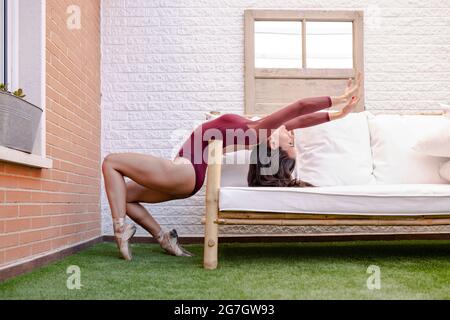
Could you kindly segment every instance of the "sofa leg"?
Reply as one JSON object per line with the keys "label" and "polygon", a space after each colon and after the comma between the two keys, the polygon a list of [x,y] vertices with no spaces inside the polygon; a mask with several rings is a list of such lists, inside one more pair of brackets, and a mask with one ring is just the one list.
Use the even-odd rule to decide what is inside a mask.
{"label": "sofa leg", "polygon": [[204,256],[204,269],[213,270],[217,269],[218,263],[218,224],[212,219],[206,219],[205,232]]}
{"label": "sofa leg", "polygon": [[219,196],[221,176],[221,169],[223,153],[223,141],[217,140],[210,140],[208,147],[208,169],[207,174],[206,197],[205,233],[204,256],[204,268],[206,269],[213,270],[217,268],[218,264],[218,232],[219,224],[218,226],[219,208]]}

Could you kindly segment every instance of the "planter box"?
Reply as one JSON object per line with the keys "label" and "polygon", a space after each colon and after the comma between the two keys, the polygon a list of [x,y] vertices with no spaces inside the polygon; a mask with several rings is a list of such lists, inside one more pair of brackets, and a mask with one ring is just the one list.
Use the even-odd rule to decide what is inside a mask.
{"label": "planter box", "polygon": [[0,92],[0,145],[13,149],[28,153],[32,153],[33,148],[43,111],[42,109],[24,100],[6,92]]}

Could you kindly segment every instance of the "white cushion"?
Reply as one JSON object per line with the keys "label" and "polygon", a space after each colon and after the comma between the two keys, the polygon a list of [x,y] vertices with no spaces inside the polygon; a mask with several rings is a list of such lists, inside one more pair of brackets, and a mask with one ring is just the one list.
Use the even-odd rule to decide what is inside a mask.
{"label": "white cushion", "polygon": [[450,182],[450,161],[443,163],[440,168],[440,170],[439,172],[441,177],[446,180]]}
{"label": "white cushion", "polygon": [[344,118],[319,125],[295,130],[297,148],[299,153],[298,157],[296,174],[297,178],[317,186],[359,185],[366,184],[375,184],[375,179],[372,174],[373,168],[373,164],[370,143],[370,139],[367,120],[367,112],[353,113]]}
{"label": "white cushion", "polygon": [[445,104],[441,103],[440,102],[440,106],[442,107],[443,112],[443,116],[444,116],[450,119],[450,105]]}
{"label": "white cushion", "polygon": [[431,156],[442,157],[450,157],[450,121],[448,118],[441,116],[436,116],[436,118],[442,119],[445,121],[437,121],[432,131],[424,133],[412,147],[414,151],[427,155]]}
{"label": "white cushion", "polygon": [[374,164],[374,175],[378,184],[441,184],[447,182],[439,176],[439,172],[440,166],[445,159],[430,156],[419,153],[412,148],[421,137],[429,133],[444,121],[448,121],[443,117],[437,116],[409,115],[374,115],[369,113],[368,115]]}
{"label": "white cushion", "polygon": [[222,170],[221,179],[221,187],[248,187],[247,177],[248,173],[251,156],[251,150],[242,150],[230,153],[226,153],[223,158]]}
{"label": "white cushion", "polygon": [[[247,179],[251,157],[252,150],[245,149],[234,152],[229,152],[224,154],[223,161],[221,179],[221,186],[224,187],[234,186],[243,187],[247,187],[248,185]],[[214,120],[221,115],[211,115],[206,117],[210,119],[210,120]],[[256,116],[251,118],[253,122],[262,118],[258,116]]]}
{"label": "white cushion", "polygon": [[220,211],[243,211],[297,213],[336,214],[379,215],[422,215],[431,214],[436,215],[441,214],[448,215],[450,206],[450,185],[436,184],[412,184],[406,185],[364,185],[309,188],[283,188],[263,187],[259,188],[235,187],[221,188],[219,205]]}

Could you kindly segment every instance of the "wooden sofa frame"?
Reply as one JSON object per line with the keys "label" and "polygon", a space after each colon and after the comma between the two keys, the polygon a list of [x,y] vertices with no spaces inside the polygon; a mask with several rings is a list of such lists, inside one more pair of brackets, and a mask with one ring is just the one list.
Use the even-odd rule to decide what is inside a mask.
{"label": "wooden sofa frame", "polygon": [[219,201],[221,182],[221,172],[223,157],[223,141],[219,140],[213,140],[209,142],[209,148],[208,169],[206,191],[206,215],[202,222],[205,224],[204,263],[204,268],[212,270],[217,268],[218,264],[218,243],[219,225],[267,225],[290,226],[427,226],[450,225],[450,215],[443,215],[397,216],[364,216],[329,214],[324,215],[310,214],[269,213],[265,212],[251,212],[219,211]]}

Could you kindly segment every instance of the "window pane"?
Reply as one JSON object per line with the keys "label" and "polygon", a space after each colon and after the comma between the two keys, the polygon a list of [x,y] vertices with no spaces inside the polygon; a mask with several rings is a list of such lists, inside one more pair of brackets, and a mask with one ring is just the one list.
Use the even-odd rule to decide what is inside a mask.
{"label": "window pane", "polygon": [[353,26],[352,22],[306,22],[306,46],[307,68],[344,68],[353,69]]}
{"label": "window pane", "polygon": [[299,21],[255,21],[255,68],[302,68],[302,23]]}
{"label": "window pane", "polygon": [[0,0],[0,83],[4,83],[4,47],[5,42],[4,33],[4,1]]}

